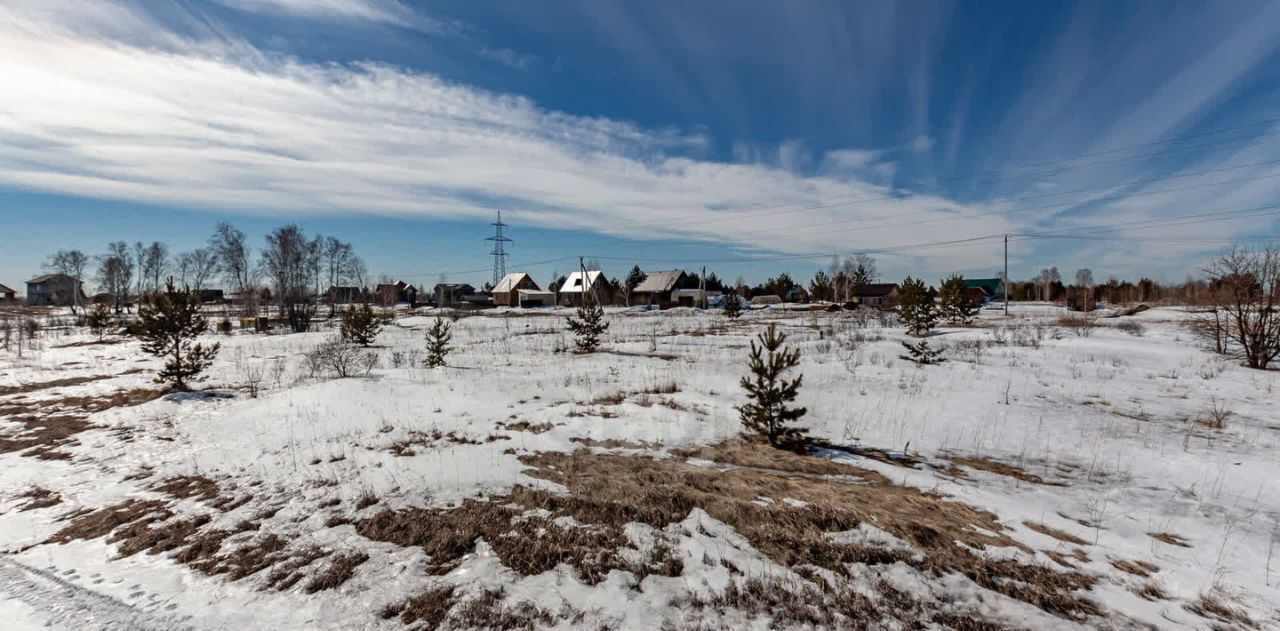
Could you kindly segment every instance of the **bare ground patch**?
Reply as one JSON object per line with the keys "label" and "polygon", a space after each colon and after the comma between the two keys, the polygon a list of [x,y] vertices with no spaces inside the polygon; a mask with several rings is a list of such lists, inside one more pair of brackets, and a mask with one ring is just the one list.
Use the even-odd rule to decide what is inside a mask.
{"label": "bare ground patch", "polygon": [[136,406],[164,395],[163,391],[151,389],[121,390],[109,395],[91,396],[70,396],[54,399],[33,401],[24,399],[12,400],[0,405],[0,415],[21,425],[18,429],[0,436],[0,453],[25,451],[24,455],[45,459],[68,459],[70,455],[58,450],[58,447],[71,443],[75,435],[95,426],[87,420],[88,415],[116,407]]}
{"label": "bare ground patch", "polygon": [[1056,486],[1066,486],[1066,482],[1046,480],[1040,476],[1028,472],[1019,467],[983,457],[969,457],[949,456],[948,459],[955,464],[1004,476],[1039,485]]}
{"label": "bare ground patch", "polygon": [[55,491],[39,486],[35,486],[18,496],[26,501],[18,509],[23,512],[57,505],[62,502],[62,498],[60,494]]}
{"label": "bare ground patch", "polygon": [[[684,519],[697,507],[732,527],[762,553],[778,563],[816,577],[791,593],[802,600],[816,593],[824,605],[807,608],[820,622],[841,595],[852,594],[850,567],[902,563],[930,575],[960,573],[985,588],[1028,603],[1057,616],[1077,620],[1100,614],[1102,610],[1076,593],[1094,585],[1094,577],[1008,559],[992,559],[973,552],[992,546],[1025,548],[1007,536],[994,515],[929,493],[892,484],[878,474],[822,459],[737,441],[687,453],[733,466],[727,468],[609,453],[538,454],[521,457],[530,475],[565,486],[567,494],[516,486],[509,494],[484,500],[467,500],[460,508],[387,510],[356,523],[357,532],[372,539],[421,548],[430,556],[434,573],[443,574],[458,566],[481,536],[506,566],[523,575],[535,575],[567,563],[587,583],[597,582],[611,569],[678,577],[683,571],[679,558],[651,551],[618,552],[630,546],[622,527],[634,521],[660,529]],[[912,544],[921,554],[874,545],[838,542],[829,535],[852,530],[864,521]],[[769,590],[753,590],[744,583],[730,600],[746,598],[757,602],[746,611],[770,610]],[[455,607],[438,588],[423,593],[417,608]],[[964,624],[964,612],[925,609],[917,602],[921,622],[945,623],[931,615],[956,615],[955,623]],[[810,570],[831,572],[845,583],[830,584]],[[839,626],[851,624],[857,607],[838,614]],[[408,601],[390,614],[404,616],[416,606]],[[800,502],[758,502],[761,496]],[[872,609],[891,616],[890,608]],[[559,518],[571,518],[572,527]]]}

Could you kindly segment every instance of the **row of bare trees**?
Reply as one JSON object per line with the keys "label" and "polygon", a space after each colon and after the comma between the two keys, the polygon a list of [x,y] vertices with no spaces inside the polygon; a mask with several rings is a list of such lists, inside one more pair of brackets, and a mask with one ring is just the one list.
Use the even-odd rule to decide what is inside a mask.
{"label": "row of bare trees", "polygon": [[[96,283],[100,291],[108,295],[115,312],[119,313],[137,298],[162,290],[168,277],[180,288],[205,289],[216,279],[250,311],[256,312],[259,306],[257,298],[265,281],[281,312],[295,330],[305,330],[315,310],[315,300],[331,286],[350,285],[363,288],[367,279],[366,267],[351,245],[334,237],[318,236],[310,238],[296,225],[282,226],[267,235],[256,263],[244,232],[225,222],[218,225],[206,245],[171,257],[167,244],[160,242],[127,244],[124,240],[110,243],[105,253],[97,257]],[[45,267],[81,282],[91,258],[80,250],[62,250],[51,256]],[[334,313],[336,296],[329,295],[330,316]],[[74,307],[81,306],[78,291]]]}

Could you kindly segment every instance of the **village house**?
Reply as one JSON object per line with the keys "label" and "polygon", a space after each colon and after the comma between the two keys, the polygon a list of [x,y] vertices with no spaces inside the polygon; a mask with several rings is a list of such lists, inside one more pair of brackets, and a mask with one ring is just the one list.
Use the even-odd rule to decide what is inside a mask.
{"label": "village house", "polygon": [[492,299],[495,306],[502,306],[517,307],[522,306],[521,291],[532,292],[539,292],[540,288],[529,274],[521,272],[508,274],[500,280],[491,292]]}
{"label": "village house", "polygon": [[583,300],[584,293],[589,292],[593,295],[591,299],[597,305],[609,304],[611,300],[611,291],[607,280],[601,271],[595,270],[586,272],[585,284],[582,272],[574,272],[569,275],[557,292],[557,303],[562,306],[579,306]]}
{"label": "village house", "polygon": [[468,296],[472,296],[476,294],[474,286],[466,283],[440,283],[434,286],[433,292],[436,306],[454,308],[466,306],[471,304],[467,299]]}
{"label": "village house", "polygon": [[352,304],[364,301],[364,293],[359,287],[349,286],[331,286],[326,292],[326,301],[335,304]]}
{"label": "village house", "polygon": [[677,289],[672,292],[672,299],[678,306],[685,307],[709,307],[723,302],[723,292],[693,288],[691,289]]}
{"label": "village house", "polygon": [[87,299],[84,293],[82,284],[72,277],[65,274],[56,273],[42,275],[27,281],[26,304],[30,306],[73,306],[77,304],[86,304]]}
{"label": "village house", "polygon": [[647,272],[644,280],[631,291],[629,305],[647,305],[656,306],[660,309],[667,309],[678,305],[678,300],[672,295],[675,291],[685,289],[696,289],[698,285],[697,278],[687,274],[680,270]]}
{"label": "village house", "polygon": [[554,306],[555,302],[555,294],[549,291],[534,289],[521,289],[517,290],[518,296],[516,306],[523,308],[546,307]]}
{"label": "village house", "polygon": [[1004,301],[1003,283],[1001,278],[983,278],[981,279],[964,279],[966,288],[982,290],[983,296],[983,300],[980,304],[992,301]]}
{"label": "village house", "polygon": [[809,302],[809,295],[805,288],[798,285],[796,285],[786,292],[783,297],[784,301],[788,303],[805,303]]}
{"label": "village house", "polygon": [[898,302],[899,290],[898,285],[893,283],[872,283],[855,287],[849,291],[850,301],[862,305],[881,307],[895,306]]}
{"label": "village house", "polygon": [[374,293],[379,303],[385,306],[391,306],[396,304],[405,303],[414,305],[417,297],[417,289],[401,280],[394,283],[385,283],[377,285]]}
{"label": "village house", "polygon": [[17,302],[16,291],[10,287],[0,284],[0,304],[16,304]]}

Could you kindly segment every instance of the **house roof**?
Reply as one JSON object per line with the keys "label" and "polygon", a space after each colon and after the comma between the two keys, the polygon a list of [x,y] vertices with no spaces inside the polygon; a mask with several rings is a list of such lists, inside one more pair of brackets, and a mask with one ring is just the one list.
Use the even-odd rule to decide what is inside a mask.
{"label": "house roof", "polygon": [[527,273],[518,272],[505,275],[492,290],[494,292],[508,292],[517,288],[524,278],[528,278],[532,282],[532,278]]}
{"label": "house roof", "polygon": [[[570,273],[559,290],[559,293],[567,293],[571,294],[576,293],[583,293],[584,289],[581,272]],[[599,280],[603,278],[603,272],[596,270],[587,272],[587,281],[590,285],[594,285]]]}
{"label": "house roof", "polygon": [[634,288],[633,293],[660,293],[673,290],[676,286],[686,275],[682,270],[671,270],[665,271],[646,272],[646,279]]}
{"label": "house roof", "polygon": [[15,290],[3,284],[0,284],[0,293],[16,293]]}
{"label": "house roof", "polygon": [[897,289],[897,285],[893,283],[871,283],[853,288],[851,295],[859,297],[876,297],[887,296]]}
{"label": "house roof", "polygon": [[999,292],[1002,282],[1000,278],[985,278],[981,279],[963,279],[967,288],[979,288],[987,292],[988,295],[993,295]]}
{"label": "house roof", "polygon": [[41,283],[48,282],[52,280],[64,279],[73,281],[75,279],[65,274],[57,273],[51,273],[49,274],[44,274],[27,281],[29,283]]}

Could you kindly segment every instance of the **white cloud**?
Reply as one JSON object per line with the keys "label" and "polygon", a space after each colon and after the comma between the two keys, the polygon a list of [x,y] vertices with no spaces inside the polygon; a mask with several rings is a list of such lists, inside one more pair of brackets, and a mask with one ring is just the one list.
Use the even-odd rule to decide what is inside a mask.
{"label": "white cloud", "polygon": [[[782,165],[695,159],[708,140],[702,136],[544,110],[522,97],[488,92],[383,65],[325,66],[265,56],[243,45],[176,40],[166,50],[123,44],[117,39],[71,30],[41,14],[1,11],[0,28],[0,73],[9,85],[0,112],[0,185],[64,194],[269,213],[276,216],[332,212],[488,219],[495,204],[520,223],[637,237],[689,238],[793,252],[838,251],[1002,232],[1014,229],[1006,218],[931,195],[901,197],[870,179],[802,175]],[[972,248],[957,250],[954,262],[994,265],[995,247],[990,253]],[[778,150],[779,162],[796,165],[808,160],[801,145],[786,145]],[[836,222],[844,224],[835,230],[810,228]],[[780,205],[800,212],[775,212]]]}
{"label": "white cloud", "polygon": [[408,26],[418,19],[413,10],[396,0],[213,0],[219,4],[241,11],[292,15],[324,19],[352,19]]}
{"label": "white cloud", "polygon": [[531,66],[537,62],[537,57],[533,55],[522,54],[508,48],[496,48],[482,47],[478,54],[482,57],[513,69],[523,71],[527,71]]}

